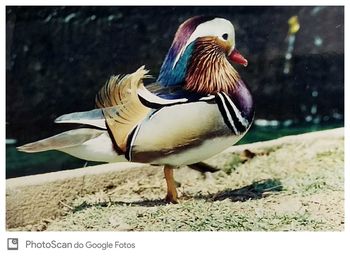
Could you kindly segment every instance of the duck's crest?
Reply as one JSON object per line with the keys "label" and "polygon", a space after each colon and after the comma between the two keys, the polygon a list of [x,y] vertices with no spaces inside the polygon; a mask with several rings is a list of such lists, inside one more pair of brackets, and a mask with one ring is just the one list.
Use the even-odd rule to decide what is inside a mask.
{"label": "duck's crest", "polygon": [[214,16],[196,16],[187,20],[181,24],[176,33],[172,44],[167,54],[161,67],[159,76],[157,81],[163,86],[172,86],[177,85],[183,82],[186,74],[187,62],[191,56],[193,48],[193,44],[191,44],[186,47],[188,40],[199,24],[206,22],[215,18]]}

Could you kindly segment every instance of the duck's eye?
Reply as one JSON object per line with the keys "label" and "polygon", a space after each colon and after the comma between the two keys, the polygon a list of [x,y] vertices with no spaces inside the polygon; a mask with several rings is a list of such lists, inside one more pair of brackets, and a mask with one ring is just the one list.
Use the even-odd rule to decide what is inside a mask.
{"label": "duck's eye", "polygon": [[222,36],[223,39],[226,40],[228,39],[228,34],[226,33],[225,32]]}

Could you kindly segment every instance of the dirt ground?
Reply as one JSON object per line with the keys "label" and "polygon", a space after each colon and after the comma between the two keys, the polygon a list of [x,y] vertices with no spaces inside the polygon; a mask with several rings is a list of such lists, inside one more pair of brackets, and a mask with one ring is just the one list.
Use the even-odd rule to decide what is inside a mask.
{"label": "dirt ground", "polygon": [[179,184],[180,204],[166,204],[163,199],[166,193],[166,187],[161,166],[159,172],[149,169],[126,173],[122,181],[115,182],[101,191],[75,199],[73,203],[62,207],[66,209],[66,214],[54,220],[46,220],[37,225],[12,230],[70,231],[235,231],[344,231],[344,138],[323,138],[307,142],[291,142],[265,149],[255,149],[245,154],[239,153],[226,153],[207,161],[218,166],[222,169],[215,173],[200,173],[187,167],[175,171],[175,178]]}

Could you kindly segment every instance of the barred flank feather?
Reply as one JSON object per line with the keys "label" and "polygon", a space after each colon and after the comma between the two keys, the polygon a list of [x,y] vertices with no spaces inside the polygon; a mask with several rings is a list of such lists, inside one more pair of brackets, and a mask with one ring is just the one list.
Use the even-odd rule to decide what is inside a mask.
{"label": "barred flank feather", "polygon": [[[99,92],[96,97],[96,106],[99,108],[105,108],[103,111],[107,123],[119,148],[125,152],[128,136],[135,127],[147,114],[150,110],[149,108],[144,106],[140,101],[137,94],[137,90],[139,87],[143,87],[143,79],[147,77],[148,72],[143,66],[135,72],[124,77],[118,76],[112,76],[103,88]],[[111,107],[113,106],[118,106],[118,108],[112,109],[105,107]]]}

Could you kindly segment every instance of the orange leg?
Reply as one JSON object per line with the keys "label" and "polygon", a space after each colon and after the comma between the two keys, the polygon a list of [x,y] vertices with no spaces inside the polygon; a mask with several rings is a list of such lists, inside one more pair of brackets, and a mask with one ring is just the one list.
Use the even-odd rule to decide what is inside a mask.
{"label": "orange leg", "polygon": [[178,203],[177,197],[177,193],[174,179],[173,174],[173,169],[171,166],[165,165],[164,168],[164,173],[167,185],[167,190],[166,201],[170,203]]}

